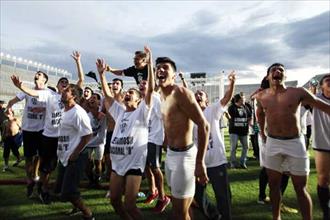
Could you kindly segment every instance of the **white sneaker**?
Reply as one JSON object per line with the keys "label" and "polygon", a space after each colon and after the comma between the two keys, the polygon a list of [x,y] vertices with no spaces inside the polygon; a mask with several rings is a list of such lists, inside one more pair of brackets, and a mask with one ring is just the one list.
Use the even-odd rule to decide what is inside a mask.
{"label": "white sneaker", "polygon": [[6,172],[9,168],[9,166],[8,165],[4,165],[3,170],[1,171]]}
{"label": "white sneaker", "polygon": [[33,180],[35,181],[33,182],[39,182],[40,178],[40,176],[35,176]]}
{"label": "white sneaker", "polygon": [[108,190],[105,196],[105,198],[110,198],[111,194],[110,190]]}

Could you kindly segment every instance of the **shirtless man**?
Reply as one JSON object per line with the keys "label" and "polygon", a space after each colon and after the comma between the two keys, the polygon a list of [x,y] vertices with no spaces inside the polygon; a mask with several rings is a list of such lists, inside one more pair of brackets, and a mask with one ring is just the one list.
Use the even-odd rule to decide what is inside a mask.
{"label": "shirtless man", "polygon": [[[163,98],[161,109],[163,117],[165,132],[168,147],[165,165],[166,165],[165,171],[168,183],[171,188],[173,209],[173,219],[189,220],[190,218],[188,211],[195,193],[195,176],[202,185],[208,182],[204,160],[209,134],[209,125],[205,118],[201,109],[196,101],[193,93],[189,90],[175,84],[176,68],[174,61],[167,57],[159,57],[156,61],[156,74]],[[193,128],[194,122],[198,127],[198,147],[193,146]]]}
{"label": "shirtless man", "polygon": [[10,150],[12,150],[12,152],[16,158],[16,162],[12,166],[17,166],[20,162],[21,161],[20,154],[18,150],[19,148],[22,144],[22,134],[20,130],[21,126],[21,123],[19,119],[14,116],[14,113],[12,109],[7,109],[9,110],[5,113],[8,119],[4,121],[4,132],[3,130],[4,146],[3,154],[4,162],[4,166],[3,170],[4,172],[9,168],[8,164],[9,160]]}
{"label": "shirtless man", "polygon": [[[327,220],[330,218],[329,213],[330,209],[329,204],[329,195],[330,173],[330,120],[330,116],[326,114],[318,109],[313,109],[313,123],[312,127],[313,131],[312,133],[313,139],[313,148],[315,152],[315,159],[317,174],[318,182],[317,191],[319,200],[323,213],[323,220]],[[326,74],[320,81],[321,93],[317,94],[317,97],[330,104],[330,74]]]}
{"label": "shirtless man", "polygon": [[[301,104],[308,104],[325,112],[330,115],[330,105],[313,95],[303,88],[287,88],[284,84],[286,74],[283,64],[276,63],[270,66],[270,72],[268,78],[270,84],[270,88],[261,91],[255,95],[258,102],[257,116],[260,126],[260,133],[263,140],[266,144],[265,155],[265,165],[269,179],[270,193],[272,208],[273,220],[280,220],[280,209],[281,195],[280,188],[283,171],[288,171],[291,175],[292,181],[297,195],[299,206],[304,220],[312,219],[312,202],[306,188],[307,182],[307,177],[309,173],[309,160],[305,145],[304,136],[301,135],[299,114]],[[265,124],[267,124],[267,137],[265,131]]]}

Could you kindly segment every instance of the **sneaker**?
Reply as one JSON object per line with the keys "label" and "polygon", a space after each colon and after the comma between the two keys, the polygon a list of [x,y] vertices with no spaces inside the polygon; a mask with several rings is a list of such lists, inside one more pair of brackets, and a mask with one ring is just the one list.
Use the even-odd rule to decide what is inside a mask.
{"label": "sneaker", "polygon": [[69,212],[66,213],[67,216],[73,216],[83,213],[77,208],[76,207],[72,208]]}
{"label": "sneaker", "polygon": [[41,201],[43,204],[47,204],[47,205],[51,203],[50,196],[48,192],[44,192],[41,190],[40,194],[39,192],[39,197]]}
{"label": "sneaker", "polygon": [[40,178],[40,176],[35,176],[33,180],[35,181],[33,182],[39,182]]}
{"label": "sneaker", "polygon": [[110,190],[108,190],[105,196],[105,198],[110,198],[111,194]]}
{"label": "sneaker", "polygon": [[259,198],[260,199],[256,202],[259,204],[266,205],[264,204],[269,204],[270,203],[270,199],[271,198],[267,197],[263,199]]}
{"label": "sneaker", "polygon": [[36,183],[32,182],[31,183],[27,185],[27,198],[30,198],[28,199],[32,198],[33,193],[33,189],[35,184]]}
{"label": "sneaker", "polygon": [[162,213],[169,204],[171,200],[168,196],[165,196],[163,200],[158,199],[156,206],[153,209],[153,211],[157,213]]}
{"label": "sneaker", "polygon": [[15,167],[19,165],[19,163],[24,159],[20,159],[16,160],[16,162],[11,166]]}
{"label": "sneaker", "polygon": [[158,190],[156,190],[155,193],[151,193],[149,194],[144,202],[146,204],[151,204],[154,200],[158,198]]}
{"label": "sneaker", "polygon": [[3,170],[1,171],[6,172],[9,168],[9,166],[8,165],[4,165]]}
{"label": "sneaker", "polygon": [[282,203],[280,209],[282,213],[286,213],[297,214],[298,212],[298,210],[287,206]]}
{"label": "sneaker", "polygon": [[247,168],[246,164],[240,164],[240,167],[243,169],[247,169]]}

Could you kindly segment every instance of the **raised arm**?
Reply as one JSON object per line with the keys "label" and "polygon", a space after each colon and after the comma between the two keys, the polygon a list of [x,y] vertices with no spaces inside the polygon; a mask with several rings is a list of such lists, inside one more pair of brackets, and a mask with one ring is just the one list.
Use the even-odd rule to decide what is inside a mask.
{"label": "raised arm", "polygon": [[188,88],[188,85],[185,80],[183,76],[183,75],[182,71],[179,71],[179,74],[178,74],[182,82],[183,87]]}
{"label": "raised arm", "polygon": [[106,71],[110,72],[118,76],[124,76],[124,71],[119,69],[115,69],[111,67],[108,65],[106,65]]}
{"label": "raised arm", "polygon": [[108,102],[108,104],[109,108],[110,108],[114,101],[114,99],[113,95],[110,90],[106,80],[105,73],[106,68],[106,64],[104,60],[105,59],[97,59],[96,65],[97,67],[98,72],[100,77],[102,88],[102,90],[104,94],[106,102]]}
{"label": "raised arm", "polygon": [[313,107],[317,108],[326,113],[329,115],[330,115],[330,105],[314,95],[310,92],[304,88],[299,88],[301,91],[303,95],[302,101],[305,106],[307,104]]}
{"label": "raised arm", "polygon": [[76,51],[73,51],[72,55],[70,56],[75,60],[76,64],[78,73],[78,78],[77,85],[81,88],[83,89],[84,78],[84,74],[81,62],[81,56],[80,52]]}
{"label": "raised arm", "polygon": [[208,178],[206,172],[205,161],[204,161],[206,150],[208,145],[209,133],[209,125],[206,119],[203,114],[203,113],[196,100],[193,93],[189,90],[185,88],[181,87],[182,88],[177,88],[175,96],[176,96],[178,103],[180,103],[179,108],[197,125],[198,131],[198,149],[196,159],[195,175],[199,183],[204,184],[208,182]]}
{"label": "raised arm", "polygon": [[228,75],[229,85],[229,86],[226,92],[225,93],[224,97],[220,100],[220,104],[223,106],[226,106],[231,99],[233,95],[235,85],[236,75],[234,70]]}
{"label": "raised arm", "polygon": [[38,92],[35,90],[29,88],[23,85],[22,81],[20,81],[19,77],[15,75],[12,75],[11,78],[12,81],[15,86],[22,91],[28,95],[35,97],[38,97]]}
{"label": "raised arm", "polygon": [[150,107],[152,103],[152,93],[154,92],[155,86],[154,71],[152,59],[152,53],[150,48],[146,46],[144,48],[145,52],[147,55],[146,61],[148,66],[148,76],[147,81],[148,85],[146,94],[145,99],[146,105]]}

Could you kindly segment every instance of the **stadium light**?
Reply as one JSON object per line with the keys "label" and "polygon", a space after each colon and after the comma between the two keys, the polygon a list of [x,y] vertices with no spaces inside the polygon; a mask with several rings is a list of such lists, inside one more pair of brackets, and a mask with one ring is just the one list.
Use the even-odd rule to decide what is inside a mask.
{"label": "stadium light", "polygon": [[23,62],[28,63],[28,60],[26,59],[25,58]]}
{"label": "stadium light", "polygon": [[18,59],[19,62],[22,62],[23,59],[20,57]]}
{"label": "stadium light", "polygon": [[2,52],[0,54],[2,58],[4,55],[4,53]]}
{"label": "stadium light", "polygon": [[28,63],[31,64],[34,62],[30,60],[29,59]]}
{"label": "stadium light", "polygon": [[50,69],[50,66],[48,64],[46,68],[49,69]]}
{"label": "stadium light", "polygon": [[39,64],[36,62],[34,62],[34,65],[37,66]]}
{"label": "stadium light", "polygon": [[16,56],[13,56],[12,58],[15,62],[17,58],[16,57]]}
{"label": "stadium light", "polygon": [[8,55],[7,53],[6,58],[10,59],[11,57],[9,53]]}
{"label": "stadium light", "polygon": [[44,64],[41,66],[44,68],[46,68],[46,65]]}
{"label": "stadium light", "polygon": [[54,69],[54,67],[50,67],[50,70],[53,71]]}

